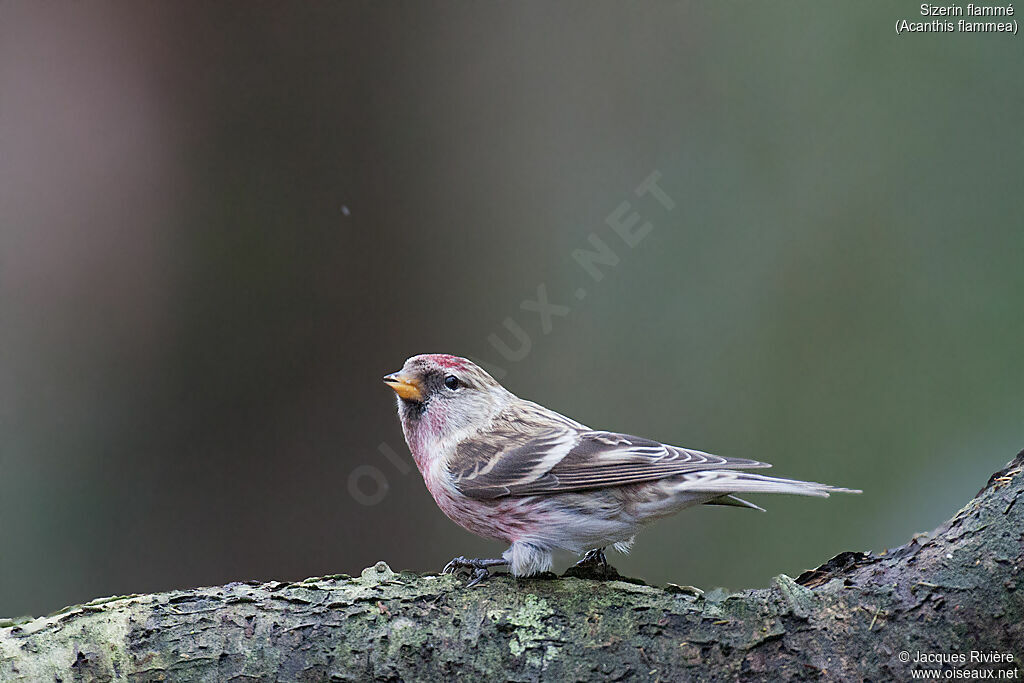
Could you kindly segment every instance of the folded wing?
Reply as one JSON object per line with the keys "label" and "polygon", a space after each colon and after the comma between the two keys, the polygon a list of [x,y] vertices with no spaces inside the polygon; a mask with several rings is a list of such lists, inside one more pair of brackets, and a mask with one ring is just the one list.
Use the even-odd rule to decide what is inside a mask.
{"label": "folded wing", "polygon": [[456,487],[466,496],[482,499],[567,492],[648,482],[674,476],[714,470],[728,470],[771,467],[767,464],[753,460],[722,457],[694,450],[671,446],[640,437],[611,432],[590,430],[574,423],[560,422],[545,425],[543,430],[523,429],[518,425],[508,424],[489,433],[487,443],[463,442],[449,466]]}

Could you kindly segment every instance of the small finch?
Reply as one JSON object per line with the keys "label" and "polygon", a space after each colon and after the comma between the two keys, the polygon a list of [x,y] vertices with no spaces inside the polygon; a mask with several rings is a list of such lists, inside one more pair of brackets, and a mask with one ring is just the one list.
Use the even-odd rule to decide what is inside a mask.
{"label": "small finch", "polygon": [[488,568],[508,564],[514,576],[526,576],[551,569],[553,549],[587,555],[578,564],[607,564],[603,551],[608,545],[627,553],[637,533],[650,522],[695,505],[712,504],[763,509],[734,495],[740,493],[779,493],[826,497],[832,492],[861,492],[810,482],[770,477],[743,470],[770,467],[766,462],[722,457],[621,433],[594,430],[556,412],[513,395],[473,362],[452,355],[426,354],[408,358],[401,371],[383,378],[397,395],[398,411],[406,441],[431,495],[447,517],[472,533],[511,544],[500,560],[456,558],[443,571],[470,570],[473,585],[488,577]]}

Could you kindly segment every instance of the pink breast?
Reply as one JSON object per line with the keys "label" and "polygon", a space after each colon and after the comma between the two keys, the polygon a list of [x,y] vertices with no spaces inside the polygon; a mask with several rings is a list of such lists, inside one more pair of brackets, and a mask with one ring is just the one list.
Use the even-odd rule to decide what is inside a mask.
{"label": "pink breast", "polygon": [[428,489],[438,506],[447,517],[469,531],[482,537],[510,542],[532,535],[531,531],[546,517],[534,498],[503,498],[488,500],[471,499],[460,494],[449,481],[440,481],[438,477],[446,476],[431,466],[436,455],[432,452],[430,434],[436,434],[444,417],[441,411],[434,410],[425,417],[426,421],[406,434],[413,457]]}
{"label": "pink breast", "polygon": [[465,497],[441,483],[425,476],[427,487],[438,506],[447,517],[469,531],[483,537],[511,543],[530,534],[543,516],[534,500],[525,498],[503,498],[491,500],[479,500]]}

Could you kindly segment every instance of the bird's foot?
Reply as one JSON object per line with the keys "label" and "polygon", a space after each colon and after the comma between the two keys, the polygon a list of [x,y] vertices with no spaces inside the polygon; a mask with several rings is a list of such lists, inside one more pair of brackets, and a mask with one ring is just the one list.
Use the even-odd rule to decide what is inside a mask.
{"label": "bird's foot", "polygon": [[619,574],[615,568],[608,564],[603,548],[596,548],[587,552],[584,557],[566,571],[562,576],[596,580],[607,580],[620,578]]}
{"label": "bird's foot", "polygon": [[578,561],[574,566],[579,567],[598,567],[603,570],[607,570],[608,564],[606,556],[604,552],[604,548],[596,548],[586,552],[583,558]]}
{"label": "bird's foot", "polygon": [[442,571],[443,574],[456,574],[465,569],[472,577],[466,585],[467,588],[477,585],[486,579],[490,576],[489,567],[500,566],[508,564],[506,560],[502,559],[471,559],[460,556],[452,560],[446,565]]}

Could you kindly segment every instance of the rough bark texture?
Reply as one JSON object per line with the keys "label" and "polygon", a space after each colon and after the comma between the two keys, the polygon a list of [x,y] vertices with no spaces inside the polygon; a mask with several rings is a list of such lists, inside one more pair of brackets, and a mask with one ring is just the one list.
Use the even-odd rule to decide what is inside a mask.
{"label": "rough bark texture", "polygon": [[[0,623],[0,681],[136,680],[447,680],[455,677],[488,680],[812,680],[824,677],[846,680],[910,680],[912,669],[958,669],[958,677],[987,674],[1021,678],[1020,662],[1024,652],[1024,477],[1024,451],[944,525],[887,554],[845,553],[794,580],[780,574],[771,587],[732,594],[711,594],[676,586],[657,588],[619,580],[603,581],[572,577],[520,580],[500,575],[474,589],[462,590],[463,578],[394,573],[382,562],[356,578],[333,576],[292,583],[246,583],[157,594],[106,598],[23,623]],[[900,662],[900,652],[963,655],[968,662],[926,665]],[[1011,664],[970,662],[971,650],[1013,655]]]}

